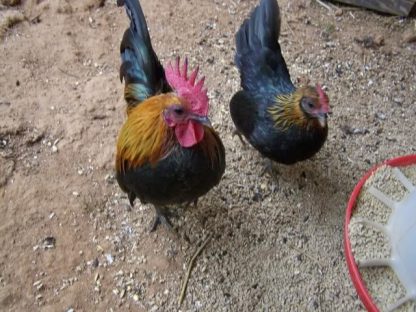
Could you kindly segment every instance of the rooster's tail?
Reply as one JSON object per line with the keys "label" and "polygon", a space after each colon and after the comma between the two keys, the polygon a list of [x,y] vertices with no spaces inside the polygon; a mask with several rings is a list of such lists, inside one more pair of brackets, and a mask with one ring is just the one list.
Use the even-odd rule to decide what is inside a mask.
{"label": "rooster's tail", "polygon": [[125,32],[121,43],[120,50],[122,63],[120,69],[120,79],[125,81],[125,99],[130,109],[149,97],[159,93],[168,91],[169,90],[163,69],[152,47],[146,21],[142,10],[138,0],[117,0],[118,6],[125,6],[127,14],[131,22],[130,26]]}

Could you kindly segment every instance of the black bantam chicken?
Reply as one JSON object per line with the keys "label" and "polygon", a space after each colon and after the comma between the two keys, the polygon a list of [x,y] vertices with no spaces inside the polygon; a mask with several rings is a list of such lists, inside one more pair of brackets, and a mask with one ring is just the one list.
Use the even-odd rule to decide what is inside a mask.
{"label": "black bantam chicken", "polygon": [[233,97],[230,104],[230,112],[236,128],[236,133],[243,136],[263,155],[277,162],[285,164],[292,164],[310,158],[320,150],[326,140],[328,132],[327,117],[329,110],[329,101],[327,96],[319,85],[315,87],[308,86],[297,88],[293,85],[278,41],[280,32],[281,19],[278,5],[276,0],[261,0],[260,5],[254,9],[249,19],[244,21],[236,36],[236,50],[235,61],[240,73],[242,91],[237,92]]}
{"label": "black bantam chicken", "polygon": [[120,78],[125,81],[125,99],[127,103],[127,119],[120,132],[117,145],[116,166],[116,178],[122,190],[127,193],[131,206],[138,197],[141,202],[153,204],[156,210],[156,218],[150,230],[155,230],[160,223],[171,226],[167,205],[196,202],[199,197],[205,194],[220,181],[225,169],[225,154],[224,147],[219,137],[213,129],[207,116],[208,110],[207,90],[203,88],[204,78],[197,81],[198,68],[188,75],[187,59],[181,67],[179,58],[174,64],[170,64],[164,69],[161,65],[152,47],[145,19],[138,0],[117,0],[119,6],[124,5],[131,22],[130,26],[125,32],[121,44],[121,59]]}

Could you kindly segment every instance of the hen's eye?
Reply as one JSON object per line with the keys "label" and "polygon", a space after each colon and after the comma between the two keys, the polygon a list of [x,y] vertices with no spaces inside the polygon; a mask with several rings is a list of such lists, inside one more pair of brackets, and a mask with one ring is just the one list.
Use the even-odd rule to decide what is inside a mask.
{"label": "hen's eye", "polygon": [[314,106],[314,102],[308,98],[304,98],[302,101],[302,104],[304,108],[312,109],[316,106]]}
{"label": "hen's eye", "polygon": [[181,115],[185,112],[184,111],[183,109],[178,107],[179,108],[175,108],[174,111],[177,115]]}

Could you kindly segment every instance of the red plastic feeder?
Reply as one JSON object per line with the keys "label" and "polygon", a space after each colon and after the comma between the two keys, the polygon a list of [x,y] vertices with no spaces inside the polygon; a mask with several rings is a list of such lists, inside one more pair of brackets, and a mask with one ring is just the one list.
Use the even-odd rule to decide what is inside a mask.
{"label": "red plastic feeder", "polygon": [[359,296],[366,309],[370,312],[379,312],[379,310],[373,301],[368,291],[362,278],[352,252],[351,244],[349,238],[349,226],[351,217],[358,197],[361,191],[361,189],[369,177],[380,167],[384,165],[388,165],[394,167],[401,167],[416,164],[416,155],[409,155],[388,160],[374,167],[365,174],[355,187],[350,197],[347,208],[346,213],[344,229],[344,246],[347,264],[351,278]]}

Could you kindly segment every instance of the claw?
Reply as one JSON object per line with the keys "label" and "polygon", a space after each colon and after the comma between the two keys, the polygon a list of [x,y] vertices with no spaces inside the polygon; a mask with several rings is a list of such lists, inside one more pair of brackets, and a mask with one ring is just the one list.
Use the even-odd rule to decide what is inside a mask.
{"label": "claw", "polygon": [[193,201],[189,201],[186,205],[186,208],[190,208],[189,207],[192,203],[196,209],[198,202],[198,198]]}
{"label": "claw", "polygon": [[273,161],[267,158],[266,157],[263,169],[261,173],[260,172],[260,177],[263,177],[267,172],[271,177],[276,178],[273,168]]}
{"label": "claw", "polygon": [[155,219],[154,220],[150,229],[150,232],[155,232],[158,227],[158,226],[162,224],[166,226],[169,230],[173,230],[173,226],[169,218],[163,215],[156,215]]}
{"label": "claw", "polygon": [[162,209],[155,207],[156,213],[156,215],[154,219],[150,228],[150,232],[155,232],[159,225],[165,225],[169,230],[173,230],[173,226],[170,220],[170,218],[172,215],[168,212]]}
{"label": "claw", "polygon": [[134,201],[136,197],[136,196],[133,192],[129,192],[128,195],[129,202],[132,208],[133,206],[134,208]]}
{"label": "claw", "polygon": [[237,135],[239,138],[241,142],[245,147],[246,143],[247,142],[245,142],[241,133],[239,130],[235,129],[232,133],[232,135],[233,137]]}

